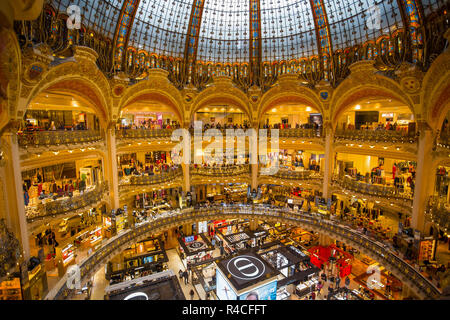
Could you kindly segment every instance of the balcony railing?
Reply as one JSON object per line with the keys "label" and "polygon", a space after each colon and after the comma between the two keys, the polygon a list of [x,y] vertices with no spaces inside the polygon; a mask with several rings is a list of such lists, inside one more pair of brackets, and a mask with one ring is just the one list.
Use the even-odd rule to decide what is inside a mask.
{"label": "balcony railing", "polygon": [[310,170],[301,171],[285,170],[279,170],[276,174],[271,177],[282,179],[293,180],[304,180],[319,179],[323,179],[323,175],[319,172]]}
{"label": "balcony railing", "polygon": [[196,175],[200,176],[221,177],[235,176],[243,174],[250,174],[250,165],[237,165],[221,167],[206,167],[198,166],[196,169],[195,165],[191,165],[190,170],[190,174],[194,176]]}
{"label": "balcony railing", "polygon": [[383,197],[390,197],[398,199],[403,199],[412,200],[413,198],[412,193],[406,192],[401,192],[393,186],[387,185],[379,185],[367,183],[361,181],[357,181],[353,179],[348,176],[344,176],[343,178],[334,177],[332,182],[343,188],[351,190],[360,193],[374,196]]}
{"label": "balcony railing", "polygon": [[175,168],[171,168],[168,172],[164,172],[159,174],[151,175],[134,175],[126,176],[121,180],[120,184],[121,186],[134,185],[154,185],[169,182],[183,176],[183,172],[181,167],[177,167]]}
{"label": "balcony railing", "polygon": [[450,209],[447,205],[447,198],[440,199],[436,197],[431,197],[427,207],[426,214],[426,219],[431,222],[435,224],[442,230],[446,233],[450,228]]}
{"label": "balcony railing", "polygon": [[49,216],[55,216],[60,214],[64,214],[69,212],[77,210],[96,203],[102,200],[104,193],[108,190],[108,186],[107,182],[102,182],[104,183],[99,184],[92,189],[81,194],[71,197],[65,197],[38,204],[36,207],[30,206],[26,207],[26,214],[28,222],[32,222],[39,218],[43,218]]}
{"label": "balcony railing", "polygon": [[441,133],[438,140],[438,146],[445,148],[450,148],[450,135],[445,134]]}
{"label": "balcony railing", "polygon": [[[321,138],[322,136],[322,129],[306,129],[296,128],[293,128],[289,129],[280,129],[279,132],[279,137],[282,138]],[[269,132],[270,134],[270,129]]]}
{"label": "balcony railing", "polygon": [[84,130],[64,131],[42,131],[26,132],[18,133],[18,140],[19,146],[24,147],[37,147],[42,146],[63,145],[85,143],[94,142],[102,140],[103,138],[99,130]]}
{"label": "balcony railing", "polygon": [[[205,221],[217,219],[220,215],[220,219],[235,218],[239,215],[244,218],[264,220],[275,220],[290,224],[304,226],[316,231],[328,233],[337,238],[345,239],[348,244],[367,254],[379,262],[403,281],[408,281],[408,285],[423,299],[437,299],[442,294],[436,286],[424,277],[421,273],[395,254],[391,247],[346,226],[326,219],[319,215],[313,215],[300,211],[296,211],[286,208],[279,208],[263,205],[229,205],[199,208],[190,208],[174,211],[169,214],[159,216],[139,225],[108,240],[102,247],[79,263],[82,281],[90,276],[103,264],[114,255],[118,254],[130,244],[138,239],[146,237],[149,233],[164,229],[175,224],[181,224],[193,221]],[[49,293],[45,299],[67,299],[73,291],[67,288],[67,275],[65,275]]]}
{"label": "balcony railing", "polygon": [[338,140],[364,141],[377,142],[402,143],[413,143],[417,141],[417,137],[413,133],[409,133],[404,130],[362,130],[337,130],[335,134],[335,139]]}
{"label": "balcony railing", "polygon": [[119,139],[153,139],[170,138],[172,135],[173,129],[122,129],[116,131],[116,138]]}

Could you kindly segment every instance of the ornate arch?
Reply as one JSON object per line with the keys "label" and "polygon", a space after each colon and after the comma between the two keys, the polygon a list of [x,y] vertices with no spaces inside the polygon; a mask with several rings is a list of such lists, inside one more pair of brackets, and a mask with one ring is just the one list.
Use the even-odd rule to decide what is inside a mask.
{"label": "ornate arch", "polygon": [[182,96],[177,88],[170,83],[167,77],[161,77],[149,77],[149,80],[144,80],[126,89],[121,97],[117,107],[113,112],[113,119],[118,117],[121,110],[130,104],[136,102],[151,99],[160,101],[172,108],[182,124],[184,118],[183,101]]}
{"label": "ornate arch", "polygon": [[433,63],[424,78],[423,83],[422,97],[423,105],[423,116],[433,128],[439,130],[450,108],[450,52],[447,51],[439,56]]}
{"label": "ornate arch", "polygon": [[18,107],[16,111],[17,116],[22,117],[31,101],[36,98],[39,94],[46,90],[61,90],[79,95],[92,103],[99,116],[100,121],[104,124],[108,123],[110,118],[110,107],[112,104],[110,93],[110,86],[108,81],[102,72],[98,69],[96,65],[90,61],[79,59],[82,61],[72,62],[67,62],[50,69],[43,75],[38,83],[32,87],[23,85],[20,96],[23,101]]}
{"label": "ornate arch", "polygon": [[378,73],[374,66],[374,62],[369,60],[363,60],[352,64],[349,68],[351,72],[349,76],[338,86],[331,100],[331,119],[333,127],[336,127],[339,118],[345,110],[346,110],[353,104],[358,102],[363,99],[378,96],[398,100],[407,105],[415,116],[418,114],[414,107],[414,103],[397,82],[389,78]]}
{"label": "ornate arch", "polygon": [[252,116],[247,96],[240,90],[230,84],[226,83],[224,84],[218,83],[214,85],[209,87],[196,96],[193,101],[189,119],[193,119],[194,114],[201,108],[208,104],[215,103],[226,103],[234,106],[242,110],[248,116],[250,123],[252,120]]}
{"label": "ornate arch", "polygon": [[262,116],[270,109],[284,103],[299,103],[308,105],[315,109],[324,116],[324,110],[322,105],[319,99],[317,94],[312,90],[308,88],[301,86],[295,85],[293,86],[277,86],[272,88],[267,92],[263,95],[258,106],[258,111],[257,115],[258,121],[261,121]]}
{"label": "ornate arch", "polygon": [[[331,119],[333,127],[335,128],[340,117],[349,107],[367,98],[380,97],[392,99],[400,101],[409,107],[409,108],[416,118],[416,110],[414,109],[414,105],[406,94],[405,95],[399,85],[393,81],[383,80],[383,82],[386,81],[383,86],[366,83],[356,85],[351,79],[349,82],[344,84],[338,88],[333,95],[333,98],[331,102]],[[386,86],[390,84],[390,87]]]}
{"label": "ornate arch", "polygon": [[11,29],[2,28],[0,31],[0,61],[3,63],[0,66],[0,130],[7,124],[13,114],[18,104],[20,85],[20,75],[22,72],[22,65],[21,50],[15,33]]}

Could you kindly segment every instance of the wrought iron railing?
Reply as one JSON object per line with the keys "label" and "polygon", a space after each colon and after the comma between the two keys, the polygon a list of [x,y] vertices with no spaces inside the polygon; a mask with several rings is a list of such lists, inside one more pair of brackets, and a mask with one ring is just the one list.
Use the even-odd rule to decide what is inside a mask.
{"label": "wrought iron railing", "polygon": [[355,180],[347,176],[341,178],[335,177],[333,179],[333,184],[339,185],[340,187],[354,191],[363,194],[385,198],[389,197],[389,198],[409,200],[413,200],[413,194],[409,192],[401,192],[393,186],[387,185],[377,185]]}
{"label": "wrought iron railing", "polygon": [[99,130],[84,130],[64,131],[60,131],[42,131],[26,132],[18,133],[18,140],[19,146],[24,147],[33,147],[46,146],[59,145],[78,144],[83,143],[94,142],[102,140],[103,138]]}
{"label": "wrought iron railing", "polygon": [[277,173],[272,176],[268,176],[271,177],[289,180],[302,180],[323,179],[323,174],[319,172],[311,170],[300,171],[286,170],[279,170]]}
{"label": "wrought iron railing", "polygon": [[450,231],[450,209],[447,203],[447,198],[440,199],[436,197],[430,197],[427,207],[425,216],[428,221],[435,224],[438,228],[445,232]]}
{"label": "wrought iron railing", "polygon": [[190,174],[193,176],[201,176],[220,177],[224,177],[235,176],[245,174],[250,174],[250,165],[236,165],[220,167],[204,167],[200,165],[196,167],[192,164],[190,167]]}
{"label": "wrought iron railing", "polygon": [[157,174],[151,175],[144,174],[146,175],[132,175],[123,177],[120,183],[120,186],[137,185],[155,185],[172,181],[179,177],[183,177],[183,172],[181,167],[174,167],[169,169],[169,171]]}
{"label": "wrought iron railing", "polygon": [[279,132],[279,137],[282,138],[321,138],[323,133],[322,128],[316,129],[309,129],[295,128],[291,128],[289,129],[280,129]]}
{"label": "wrought iron railing", "polygon": [[50,216],[54,216],[71,212],[85,207],[96,203],[102,200],[104,195],[108,190],[108,186],[107,182],[102,182],[104,183],[99,184],[92,189],[76,196],[70,197],[66,197],[58,199],[48,201],[48,202],[38,204],[36,207],[30,206],[26,207],[26,214],[28,222],[32,222],[37,219],[46,217]]}
{"label": "wrought iron railing", "polygon": [[[379,262],[403,281],[408,281],[408,285],[423,299],[436,299],[440,297],[441,293],[438,288],[418,271],[394,253],[390,246],[382,243],[344,225],[337,224],[331,220],[327,220],[320,215],[309,214],[305,212],[292,210],[288,208],[280,208],[264,205],[229,205],[197,208],[190,208],[175,211],[171,214],[152,219],[120,234],[110,239],[99,249],[79,263],[82,280],[92,275],[104,263],[137,239],[146,237],[150,232],[157,232],[175,224],[182,224],[193,220],[197,221],[212,220],[218,217],[226,219],[239,217],[253,219],[256,215],[258,219],[270,221],[276,220],[291,224],[305,226],[319,232],[325,232],[341,239],[359,250],[363,250],[371,257]],[[45,299],[68,299],[73,292],[67,288],[67,275],[65,275],[49,293]]]}
{"label": "wrought iron railing", "polygon": [[172,135],[173,129],[122,129],[116,131],[116,138],[119,139],[153,139],[170,138]]}
{"label": "wrought iron railing", "polygon": [[416,143],[417,139],[416,135],[403,130],[341,130],[337,130],[335,134],[335,141],[342,140],[360,141],[377,142],[402,143]]}

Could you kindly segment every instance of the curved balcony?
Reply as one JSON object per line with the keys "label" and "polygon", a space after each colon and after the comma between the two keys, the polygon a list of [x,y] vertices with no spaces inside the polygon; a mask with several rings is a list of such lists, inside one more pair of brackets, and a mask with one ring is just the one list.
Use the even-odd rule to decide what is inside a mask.
{"label": "curved balcony", "polygon": [[116,130],[116,138],[119,139],[156,139],[171,138],[173,130],[175,129],[123,129],[119,130]]}
{"label": "curved balcony", "polygon": [[[110,259],[124,250],[131,244],[146,238],[149,234],[163,231],[171,227],[182,224],[208,220],[242,218],[281,222],[306,228],[317,232],[324,233],[342,241],[366,254],[383,265],[397,277],[408,285],[414,293],[422,299],[438,299],[442,293],[417,270],[399,257],[394,252],[389,246],[381,243],[375,239],[364,235],[360,232],[326,219],[319,215],[311,215],[304,212],[291,210],[287,208],[281,208],[259,205],[230,205],[228,206],[220,206],[200,208],[189,208],[172,212],[147,221],[108,240],[102,247],[86,258],[79,264],[82,281],[93,275],[100,267]],[[45,299],[67,299],[73,292],[67,288],[67,275],[65,275],[49,293]]]}
{"label": "curved balcony", "polygon": [[149,175],[134,175],[126,176],[120,180],[120,187],[132,186],[155,185],[161,184],[163,183],[170,182],[178,178],[183,176],[183,172],[181,167],[172,167],[168,172],[164,172],[159,174]]}
{"label": "curved balcony", "polygon": [[431,222],[437,225],[441,229],[443,229],[446,233],[450,228],[450,210],[446,203],[446,199],[439,201],[436,197],[432,197],[429,202],[426,212],[426,219]]}
{"label": "curved balcony", "polygon": [[54,217],[57,215],[64,214],[78,210],[97,203],[103,199],[103,195],[108,191],[108,185],[106,181],[81,194],[71,197],[65,197],[54,200],[50,200],[44,203],[41,203],[35,206],[30,206],[26,207],[26,211],[27,221],[30,223],[36,220],[48,217]]}
{"label": "curved balcony", "polygon": [[417,137],[415,135],[403,130],[343,130],[336,130],[335,135],[335,140],[337,141],[341,140],[358,141],[362,141],[378,143],[389,143],[393,144],[406,143],[414,143],[417,141]]}
{"label": "curved balcony", "polygon": [[319,172],[311,170],[300,171],[286,170],[280,170],[276,173],[272,177],[280,179],[293,180],[302,180],[323,179],[323,174]]}
{"label": "curved balcony", "polygon": [[201,166],[195,167],[195,165],[190,165],[190,174],[193,176],[217,177],[224,177],[237,176],[250,173],[250,165],[238,165],[219,167],[203,167]]}
{"label": "curved balcony", "polygon": [[439,137],[437,142],[437,146],[440,147],[450,149],[450,135],[445,134],[441,133]]}
{"label": "curved balcony", "polygon": [[102,140],[103,138],[101,132],[98,130],[76,130],[72,131],[44,131],[26,132],[18,133],[18,143],[20,147],[26,148],[30,147],[53,146],[63,145],[78,144],[90,143]]}
{"label": "curved balcony", "polygon": [[403,199],[412,200],[414,196],[410,193],[399,193],[394,186],[386,185],[382,185],[372,184],[361,181],[357,181],[353,179],[348,176],[344,176],[342,180],[335,177],[333,183],[337,184],[342,187],[359,193],[365,194],[382,197],[387,197],[397,199]]}
{"label": "curved balcony", "polygon": [[[289,129],[280,129],[279,132],[279,137],[282,138],[320,138],[324,135],[323,134],[322,128],[316,129],[291,128]],[[270,135],[270,131],[269,129],[269,133]]]}

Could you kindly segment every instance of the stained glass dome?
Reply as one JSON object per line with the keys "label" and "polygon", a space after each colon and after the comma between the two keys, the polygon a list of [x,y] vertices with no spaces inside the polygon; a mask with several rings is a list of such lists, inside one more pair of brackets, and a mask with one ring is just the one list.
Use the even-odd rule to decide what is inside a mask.
{"label": "stained glass dome", "polygon": [[[410,0],[258,0],[81,0],[51,0],[50,4],[59,12],[65,12],[67,7],[72,4],[78,5],[81,9],[83,24],[107,37],[119,39],[118,43],[141,50],[145,50],[149,54],[165,55],[176,58],[184,58],[189,57],[193,60],[217,63],[249,62],[254,56],[263,61],[275,61],[295,59],[314,56],[326,51],[342,49],[376,39],[385,34],[390,34],[403,27],[405,20],[401,13],[400,3],[415,10],[416,1]],[[425,0],[420,2],[424,12],[432,10],[439,5],[440,0]]]}

